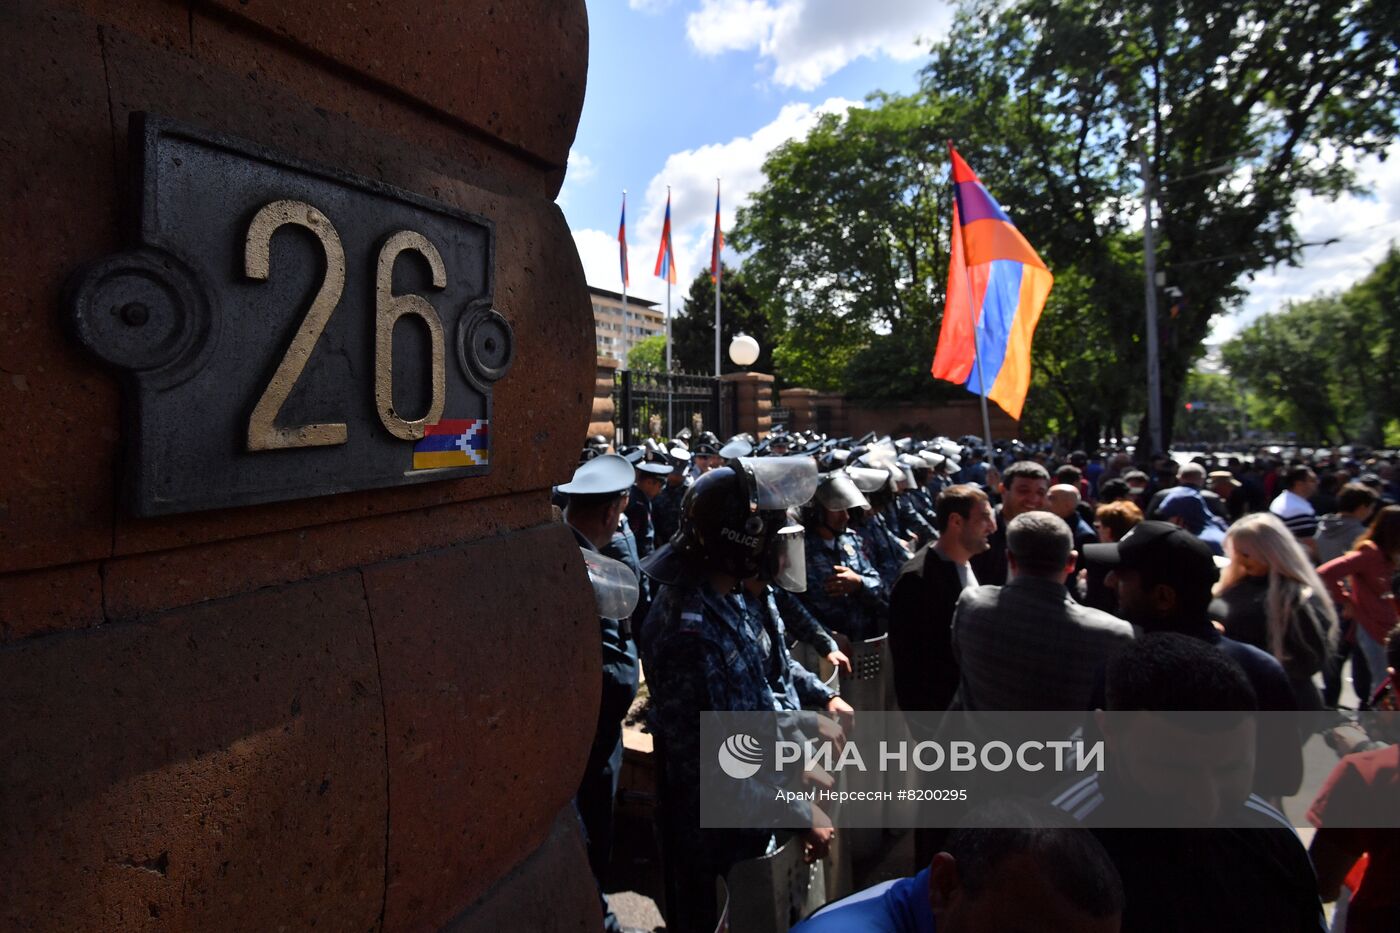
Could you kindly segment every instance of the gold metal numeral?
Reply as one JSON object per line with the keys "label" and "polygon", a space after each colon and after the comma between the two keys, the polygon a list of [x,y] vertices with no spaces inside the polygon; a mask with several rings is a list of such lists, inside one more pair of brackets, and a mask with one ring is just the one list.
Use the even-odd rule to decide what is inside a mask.
{"label": "gold metal numeral", "polygon": [[[439,421],[445,406],[445,342],[442,321],[434,307],[422,296],[412,294],[392,295],[392,275],[395,262],[400,253],[409,250],[417,251],[426,258],[431,269],[433,288],[446,288],[446,270],[438,250],[420,233],[404,230],[391,235],[379,253],[376,284],[375,379],[376,405],[381,422],[392,435],[403,440],[417,440],[424,436],[426,426]],[[419,419],[407,420],[396,411],[393,404],[393,333],[396,322],[404,315],[415,315],[426,325],[430,336],[432,394],[428,411]]]}
{"label": "gold metal numeral", "polygon": [[253,451],[346,444],[348,435],[346,423],[313,424],[283,428],[275,424],[277,416],[308,361],[317,342],[338,305],[345,282],[345,257],[340,238],[327,217],[307,203],[293,200],[279,200],[265,205],[250,223],[245,244],[245,274],[250,278],[264,281],[269,277],[271,237],[282,225],[293,224],[309,229],[321,242],[326,258],[325,274],[315,298],[251,415],[248,424],[247,449]]}

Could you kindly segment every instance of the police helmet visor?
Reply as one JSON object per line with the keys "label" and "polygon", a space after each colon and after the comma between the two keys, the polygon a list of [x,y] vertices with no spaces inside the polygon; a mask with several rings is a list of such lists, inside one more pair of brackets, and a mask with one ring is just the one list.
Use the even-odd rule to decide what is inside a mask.
{"label": "police helmet visor", "polygon": [[817,488],[818,476],[815,461],[809,457],[768,457],[764,458],[740,458],[739,465],[751,480],[754,500],[760,510],[778,510],[804,504],[811,499]]}
{"label": "police helmet visor", "polygon": [[745,439],[737,438],[731,440],[720,449],[719,454],[724,460],[731,460],[751,456],[753,452],[753,445]]}
{"label": "police helmet visor", "polygon": [[889,474],[888,470],[869,467],[854,467],[846,467],[847,472],[859,491],[867,495],[878,492],[889,483]]}
{"label": "police helmet visor", "polygon": [[805,562],[804,528],[800,525],[791,524],[779,529],[774,535],[769,545],[768,561],[773,584],[791,592],[800,593],[806,591],[807,585]]}
{"label": "police helmet visor", "polygon": [[598,614],[602,618],[619,620],[629,618],[639,600],[639,585],[636,575],[626,564],[585,548],[580,548],[594,593]]}
{"label": "police helmet visor", "polygon": [[844,470],[826,474],[816,492],[815,498],[818,504],[831,511],[836,511],[853,508],[869,508],[870,502]]}

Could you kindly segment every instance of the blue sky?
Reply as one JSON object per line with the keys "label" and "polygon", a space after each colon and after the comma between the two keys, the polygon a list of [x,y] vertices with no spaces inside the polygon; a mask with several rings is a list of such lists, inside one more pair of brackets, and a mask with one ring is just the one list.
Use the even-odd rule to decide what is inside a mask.
{"label": "blue sky", "polygon": [[[803,135],[821,112],[842,111],[875,90],[902,92],[914,89],[927,39],[939,37],[951,18],[951,6],[936,0],[593,0],[590,4],[590,58],[587,96],[560,199],[591,286],[620,289],[616,237],[621,191],[627,189],[631,286],[628,293],[661,302],[665,283],[652,275],[668,184],[673,188],[673,227],[679,277],[672,299],[677,309],[692,277],[708,266],[716,176],[724,179],[722,225],[732,227],[736,208],[762,183],[761,164],[767,153],[787,139]],[[1301,268],[1280,268],[1258,276],[1240,313],[1217,320],[1213,338],[1226,338],[1251,319],[1289,299],[1347,287],[1379,260],[1391,238],[1400,239],[1400,147],[1397,143],[1388,162],[1367,161],[1360,166],[1362,178],[1376,188],[1376,196],[1344,199],[1339,205],[1305,198],[1295,218],[1308,241],[1343,234],[1348,238],[1335,246],[1308,250]]]}

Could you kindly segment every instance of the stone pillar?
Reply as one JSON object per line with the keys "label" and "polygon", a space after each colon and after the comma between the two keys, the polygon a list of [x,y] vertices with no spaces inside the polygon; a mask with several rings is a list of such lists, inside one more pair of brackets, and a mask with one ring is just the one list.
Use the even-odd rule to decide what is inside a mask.
{"label": "stone pillar", "polygon": [[780,405],[790,411],[789,429],[793,431],[809,431],[815,427],[815,414],[814,399],[817,394],[815,390],[804,388],[787,388],[779,391]]}
{"label": "stone pillar", "polygon": [[[358,4],[350,16],[316,2],[13,0],[0,4],[0,136],[9,155],[0,167],[8,208],[0,244],[8,272],[0,281],[0,746],[0,929],[100,930],[597,930],[599,906],[571,804],[595,728],[601,684],[593,596],[572,534],[550,517],[549,486],[569,478],[590,418],[597,364],[590,302],[569,229],[555,204],[585,92],[588,28],[584,0],[518,0],[493,6],[420,0]],[[125,457],[142,430],[127,383],[79,347],[63,325],[64,284],[80,265],[130,249],[138,228],[124,206],[140,202],[128,117],[141,110],[339,178],[366,179],[382,199],[351,226],[332,199],[321,206],[345,241],[348,284],[325,329],[375,326],[374,251],[387,235],[389,202],[457,219],[426,230],[457,289],[468,259],[512,333],[513,365],[493,388],[488,472],[210,510],[136,518],[123,482],[135,474]],[[198,265],[186,295],[205,294],[222,335],[197,344],[271,377],[285,348],[229,344],[227,290],[245,281],[242,237],[253,218],[209,213],[206,240],[224,260]],[[298,384],[328,422],[373,418],[375,359],[313,354]],[[308,287],[333,266],[304,212],[272,240],[269,288]],[[262,453],[317,481],[335,444]],[[400,258],[401,290],[434,297],[428,261]],[[241,457],[252,441],[195,406],[190,431],[218,431]],[[473,216],[493,225],[494,250],[444,234]],[[119,320],[156,330],[170,321],[123,308]],[[447,367],[469,368],[457,355],[460,326],[446,330]],[[198,475],[202,463],[175,453],[163,462]],[[196,269],[188,257],[156,253],[153,263]],[[436,310],[449,326],[466,312],[439,299]],[[306,417],[295,392],[283,415]],[[252,412],[259,387],[236,403]]]}
{"label": "stone pillar", "polygon": [[590,425],[588,427],[588,436],[603,435],[613,442],[616,435],[616,417],[614,397],[615,375],[621,364],[618,360],[598,356]]}
{"label": "stone pillar", "polygon": [[759,440],[766,436],[771,427],[772,396],[774,376],[769,374],[746,372],[721,375],[723,381],[733,383],[736,401],[735,433],[749,433]]}

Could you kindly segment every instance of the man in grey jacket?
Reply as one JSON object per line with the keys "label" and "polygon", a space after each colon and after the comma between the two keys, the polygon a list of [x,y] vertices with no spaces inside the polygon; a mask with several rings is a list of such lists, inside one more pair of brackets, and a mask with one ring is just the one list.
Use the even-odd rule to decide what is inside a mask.
{"label": "man in grey jacket", "polygon": [[1074,571],[1077,554],[1066,522],[1050,512],[1032,511],[1016,516],[1006,528],[1010,578],[1005,585],[968,588],[960,598],[953,621],[952,646],[961,674],[958,696],[953,707],[968,710],[1088,710],[1098,674],[1109,657],[1135,638],[1132,626],[1113,615],[1074,603],[1064,587],[1065,576]]}

